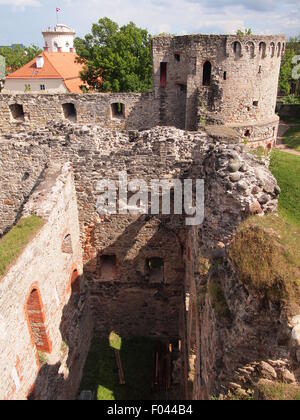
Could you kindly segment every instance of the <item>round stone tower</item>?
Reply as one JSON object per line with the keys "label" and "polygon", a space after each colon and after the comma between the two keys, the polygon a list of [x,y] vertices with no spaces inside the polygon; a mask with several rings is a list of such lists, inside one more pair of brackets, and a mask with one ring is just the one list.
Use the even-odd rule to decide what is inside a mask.
{"label": "round stone tower", "polygon": [[74,52],[74,46],[75,30],[65,25],[61,24],[57,24],[54,28],[50,28],[50,27],[46,30],[42,32],[44,39],[44,50],[47,52]]}
{"label": "round stone tower", "polygon": [[279,119],[275,112],[281,59],[285,49],[285,36],[260,36],[193,35],[174,37],[155,37],[152,42],[154,66],[154,87],[156,98],[160,99],[160,113],[162,125],[173,125],[190,130],[195,130],[205,127],[221,135],[232,136],[255,146],[262,144],[271,147],[276,139]]}

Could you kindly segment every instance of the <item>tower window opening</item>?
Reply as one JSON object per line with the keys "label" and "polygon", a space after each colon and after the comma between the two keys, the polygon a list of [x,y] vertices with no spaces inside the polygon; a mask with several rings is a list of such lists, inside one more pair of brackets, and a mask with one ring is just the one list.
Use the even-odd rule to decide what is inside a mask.
{"label": "tower window opening", "polygon": [[266,44],[263,42],[262,41],[259,45],[260,58],[261,57],[263,60],[266,56]]}
{"label": "tower window opening", "polygon": [[227,73],[225,70],[223,74],[223,78],[226,82],[227,78]]}
{"label": "tower window opening", "polygon": [[203,86],[210,86],[211,82],[212,65],[211,64],[209,61],[207,61],[204,63],[203,70]]}
{"label": "tower window opening", "polygon": [[249,129],[245,131],[245,137],[250,137],[251,135],[251,133]]}
{"label": "tower window opening", "polygon": [[175,61],[180,62],[181,60],[181,58],[180,54],[176,53],[177,54],[174,54]]}
{"label": "tower window opening", "polygon": [[242,55],[242,48],[240,42],[237,41],[233,43],[233,49],[235,56],[237,59],[241,57]]}
{"label": "tower window opening", "polygon": [[259,101],[253,101],[253,106],[258,107],[259,103]]}
{"label": "tower window opening", "polygon": [[187,85],[185,84],[180,84],[179,82],[178,87],[179,88],[181,92],[186,93],[187,91]]}
{"label": "tower window opening", "polygon": [[161,64],[160,62],[160,86],[161,88],[165,88],[167,83],[167,64],[166,62],[162,62]]}

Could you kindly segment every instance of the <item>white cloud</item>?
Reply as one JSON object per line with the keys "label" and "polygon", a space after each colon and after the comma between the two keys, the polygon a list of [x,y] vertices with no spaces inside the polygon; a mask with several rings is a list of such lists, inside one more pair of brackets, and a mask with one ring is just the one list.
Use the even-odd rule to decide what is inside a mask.
{"label": "white cloud", "polygon": [[134,0],[104,0],[100,2],[96,0],[64,0],[66,11],[63,18],[67,21],[69,12],[74,24],[70,21],[76,28],[80,35],[87,32],[93,23],[105,15],[122,24],[133,21],[138,25],[146,28],[153,34],[164,32],[179,33],[232,33],[240,28],[251,27],[255,33],[282,33],[295,34],[300,32],[300,17],[299,12],[300,0],[288,0],[284,3],[272,0],[263,1],[257,0],[240,1],[232,0],[142,0],[138,2]]}
{"label": "white cloud", "polygon": [[41,6],[41,4],[39,0],[0,0],[0,5],[9,6],[10,6],[14,9],[20,9],[25,10],[26,7],[34,7]]}

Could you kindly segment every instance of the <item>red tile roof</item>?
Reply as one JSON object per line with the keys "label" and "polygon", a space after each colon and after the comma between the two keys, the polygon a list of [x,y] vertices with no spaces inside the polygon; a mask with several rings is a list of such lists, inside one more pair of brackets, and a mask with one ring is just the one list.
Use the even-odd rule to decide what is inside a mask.
{"label": "red tile roof", "polygon": [[58,52],[54,53],[44,52],[42,54],[44,58],[44,64],[43,68],[36,68],[36,58],[31,61],[16,71],[8,75],[6,79],[63,79],[67,89],[71,93],[81,93],[80,87],[83,83],[79,75],[80,72],[83,68],[82,64],[76,63],[75,60],[77,56],[75,53],[62,53]]}

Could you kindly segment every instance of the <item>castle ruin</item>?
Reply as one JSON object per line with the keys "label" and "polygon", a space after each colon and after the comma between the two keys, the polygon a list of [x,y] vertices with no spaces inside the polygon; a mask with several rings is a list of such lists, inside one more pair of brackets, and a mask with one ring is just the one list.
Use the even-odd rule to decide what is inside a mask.
{"label": "castle ruin", "polygon": [[[146,336],[181,343],[177,366],[178,398],[204,399],[219,393],[236,380],[236,369],[250,365],[249,372],[240,375],[241,382],[250,375],[253,360],[280,359],[278,370],[289,372],[291,360],[296,363],[295,348],[290,350],[288,322],[276,306],[261,311],[260,304],[242,284],[228,262],[219,282],[233,315],[230,322],[219,319],[208,296],[203,302],[203,290],[209,280],[203,274],[201,258],[225,258],[227,247],[240,223],[251,215],[276,212],[280,190],[265,164],[246,151],[241,143],[246,139],[253,144],[273,145],[276,137],[279,119],[274,113],[281,54],[284,50],[284,37],[258,37],[200,36],[158,37],[153,40],[154,91],[146,94],[34,95],[0,95],[0,231],[3,236],[24,216],[35,214],[44,219],[44,225],[0,281],[0,399],[76,399],[91,340],[94,336],[107,337],[112,330],[124,337]],[[183,217],[173,211],[168,215],[100,215],[97,211],[97,182],[108,178],[116,181],[120,171],[126,171],[129,179],[205,179],[205,220],[201,226],[186,226]],[[151,271],[151,260],[159,261],[159,270]],[[266,329],[275,330],[273,335],[264,338]],[[46,363],[38,359],[41,352],[46,355]],[[189,378],[193,383],[192,391],[187,388]],[[214,131],[209,135],[205,130],[208,126]]]}

